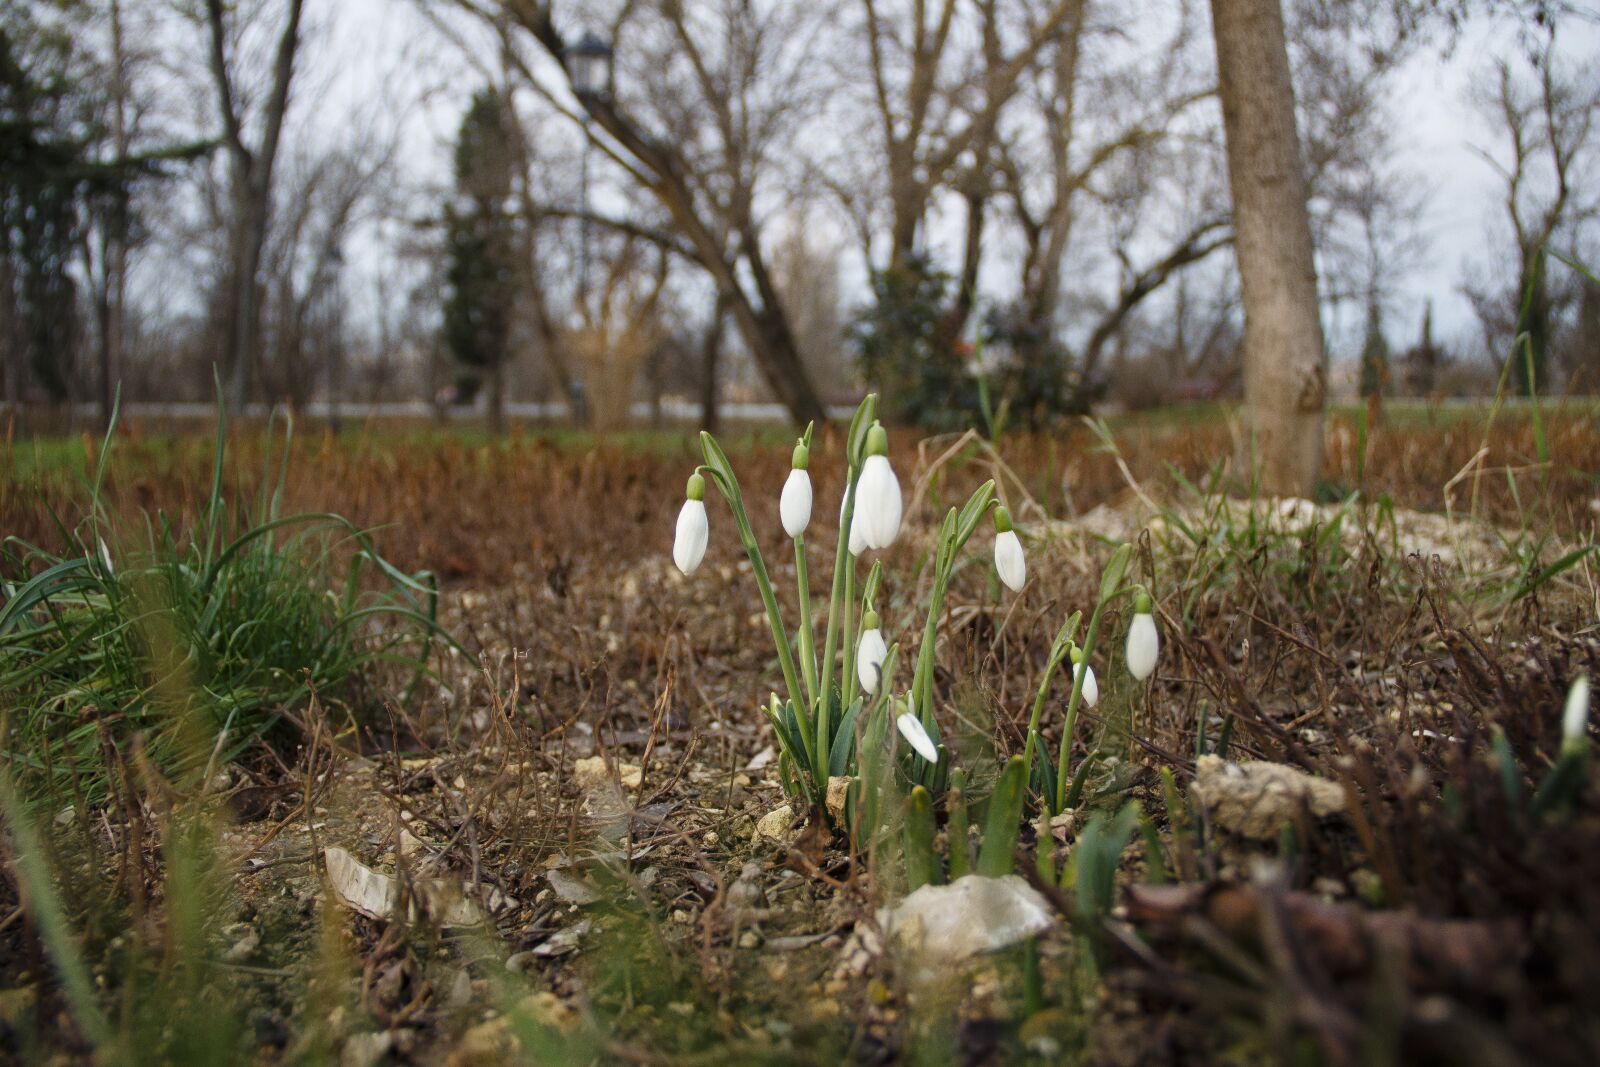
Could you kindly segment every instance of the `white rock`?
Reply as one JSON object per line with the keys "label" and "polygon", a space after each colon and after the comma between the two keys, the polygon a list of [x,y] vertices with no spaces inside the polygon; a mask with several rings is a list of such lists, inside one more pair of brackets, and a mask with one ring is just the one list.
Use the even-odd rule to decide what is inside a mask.
{"label": "white rock", "polygon": [[946,886],[925,886],[910,894],[894,909],[879,909],[878,920],[888,934],[903,946],[927,956],[953,961],[997,950],[1042,932],[1053,926],[1054,918],[1045,899],[1016,874],[997,878],[969,874]]}
{"label": "white rock", "polygon": [[790,804],[783,804],[764,815],[756,824],[753,836],[758,843],[764,840],[785,844],[793,839],[797,832],[790,828],[794,818],[794,812]]}

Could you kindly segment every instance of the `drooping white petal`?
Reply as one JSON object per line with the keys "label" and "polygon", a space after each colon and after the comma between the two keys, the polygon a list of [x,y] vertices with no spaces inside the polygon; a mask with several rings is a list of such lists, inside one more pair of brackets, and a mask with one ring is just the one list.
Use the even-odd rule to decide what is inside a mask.
{"label": "drooping white petal", "polygon": [[994,546],[994,558],[996,571],[1001,581],[1013,591],[1020,591],[1026,580],[1026,563],[1020,540],[1013,529],[996,534]]}
{"label": "drooping white petal", "polygon": [[874,549],[888,548],[898,536],[902,514],[902,503],[900,485],[885,455],[872,455],[865,460],[859,479],[853,525],[860,525],[864,546]]}
{"label": "drooping white petal", "polygon": [[908,710],[897,717],[896,724],[898,731],[918,754],[929,763],[938,763],[938,752],[929,735],[914,713]]}
{"label": "drooping white petal", "polygon": [[1159,656],[1159,634],[1152,615],[1148,613],[1138,613],[1133,616],[1128,632],[1126,644],[1126,661],[1129,672],[1138,681],[1144,682],[1154,671]]}
{"label": "drooping white petal", "polygon": [[[860,514],[860,492],[858,487],[856,509],[852,516],[851,528],[848,533],[848,550],[852,556],[859,556],[867,547],[862,531],[863,527],[859,520]],[[844,521],[844,513],[848,495],[841,499],[840,514],[841,528]]]}
{"label": "drooping white petal", "polygon": [[887,647],[879,629],[866,629],[861,635],[857,655],[858,678],[865,693],[869,695],[875,693],[881,680],[882,668],[887,655]]}
{"label": "drooping white petal", "polygon": [[674,562],[683,574],[690,575],[698,568],[705,554],[709,535],[707,515],[704,501],[686,500],[678,516],[673,552]]}
{"label": "drooping white petal", "polygon": [[1590,683],[1587,675],[1580,675],[1571,685],[1565,704],[1562,723],[1563,742],[1574,743],[1582,740],[1586,735],[1590,701]]}
{"label": "drooping white petal", "polygon": [[813,499],[812,488],[808,472],[802,469],[792,469],[782,491],[780,499],[780,518],[786,534],[792,538],[799,538],[805,531],[810,521]]}
{"label": "drooping white petal", "polygon": [[1092,667],[1087,664],[1078,664],[1076,670],[1084,675],[1081,690],[1081,698],[1086,707],[1092,708],[1097,705],[1099,697],[1097,681]]}

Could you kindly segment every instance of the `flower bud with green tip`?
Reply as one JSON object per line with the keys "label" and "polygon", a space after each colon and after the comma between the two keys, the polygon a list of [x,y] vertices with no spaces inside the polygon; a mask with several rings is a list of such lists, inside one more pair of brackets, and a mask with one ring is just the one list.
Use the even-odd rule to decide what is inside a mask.
{"label": "flower bud with green tip", "polygon": [[900,486],[887,458],[887,435],[881,424],[875,422],[866,437],[865,456],[857,486],[857,497],[852,526],[859,526],[862,543],[869,549],[887,549],[898,536],[902,517],[902,503]]}
{"label": "flower bud with green tip", "polygon": [[1125,656],[1129,673],[1137,680],[1142,682],[1149,678],[1155,669],[1159,654],[1159,634],[1152,615],[1152,602],[1147,593],[1140,591],[1136,597],[1133,617],[1128,630]]}
{"label": "flower bud with green tip", "polygon": [[857,652],[857,671],[859,680],[864,692],[869,695],[876,692],[881,681],[882,669],[889,650],[879,629],[879,620],[875,611],[869,609],[862,615],[862,629]]}
{"label": "flower bud with green tip", "polygon": [[786,534],[792,539],[797,539],[804,534],[811,516],[813,496],[808,470],[809,451],[803,439],[794,448],[791,471],[782,490],[780,501],[780,518]]}
{"label": "flower bud with green tip", "polygon": [[1026,563],[1021,543],[1014,529],[1009,511],[1003,506],[997,506],[994,512],[994,522],[996,533],[994,545],[994,558],[996,571],[1001,581],[1013,591],[1020,591],[1026,580]]}
{"label": "flower bud with green tip", "polygon": [[709,534],[707,514],[704,502],[705,485],[703,476],[697,472],[689,478],[686,493],[687,498],[678,516],[673,552],[674,563],[685,576],[691,575],[701,564],[707,547]]}

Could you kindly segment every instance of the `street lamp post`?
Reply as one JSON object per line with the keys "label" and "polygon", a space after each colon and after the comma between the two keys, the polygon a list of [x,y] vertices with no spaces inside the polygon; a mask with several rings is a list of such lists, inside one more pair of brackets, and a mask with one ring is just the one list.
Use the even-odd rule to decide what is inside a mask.
{"label": "street lamp post", "polygon": [[580,214],[581,230],[579,284],[580,299],[587,300],[590,233],[588,187],[589,183],[590,129],[590,106],[593,102],[606,99],[610,93],[612,48],[605,40],[592,31],[586,31],[576,45],[565,50],[568,72],[574,92],[583,106],[583,146],[580,176]]}

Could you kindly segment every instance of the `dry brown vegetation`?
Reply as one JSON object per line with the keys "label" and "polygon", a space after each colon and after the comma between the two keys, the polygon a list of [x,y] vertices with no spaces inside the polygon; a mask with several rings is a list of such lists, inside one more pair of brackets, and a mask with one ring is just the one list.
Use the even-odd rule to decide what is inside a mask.
{"label": "dry brown vegetation", "polygon": [[[446,582],[444,619],[470,654],[439,654],[438,678],[408,696],[391,687],[363,719],[290,708],[297,743],[251,751],[204,802],[176,796],[135,749],[115,760],[115,802],[49,822],[64,900],[96,972],[112,987],[139,967],[129,945],[173,961],[174,825],[200,811],[215,849],[204,930],[207,984],[238,1016],[228,1055],[261,1061],[496,1063],[520,1051],[531,1062],[1068,1062],[1585,1063],[1600,1052],[1592,991],[1600,986],[1600,793],[1592,769],[1574,812],[1538,820],[1518,805],[1554,760],[1567,683],[1600,667],[1593,558],[1531,584],[1569,548],[1593,539],[1600,433],[1586,414],[1549,419],[1544,465],[1528,421],[1437,415],[1380,429],[1362,471],[1353,425],[1329,431],[1329,482],[1396,506],[1352,505],[1337,531],[1285,522],[1276,504],[1193,496],[1166,465],[1197,483],[1232,446],[1224,423],[1129,424],[1115,431],[1120,454],[1145,495],[1177,510],[1139,537],[1135,569],[1157,598],[1164,657],[1148,692],[1106,663],[1104,700],[1077,743],[1103,755],[1080,810],[1053,830],[1068,854],[1090,813],[1140,800],[1154,831],[1123,854],[1121,909],[1090,930],[1060,893],[1063,921],[1040,942],[1043,1005],[1031,1004],[1016,954],[980,959],[950,984],[928,980],[908,956],[874,950],[867,932],[894,876],[875,879],[819,821],[798,819],[781,841],[753,839],[755,822],[782,802],[757,704],[776,678],[763,615],[725,510],[714,507],[707,567],[686,581],[669,561],[671,520],[693,461],[687,434],[629,447],[517,436],[501,446],[364,431],[300,442],[286,492],[297,508],[338,511],[367,527],[401,567],[434,569]],[[1091,605],[1109,546],[1073,517],[1142,514],[1119,463],[1086,430],[1004,442],[1002,486],[1031,541],[1027,588],[1005,596],[984,564],[959,572],[940,640],[939,712],[980,781],[991,754],[1019,751],[1032,692],[1061,619]],[[20,1055],[86,1055],[88,1037],[61,993],[8,859],[0,901],[0,1046]],[[1259,841],[1188,799],[1201,729],[1213,747],[1226,728],[1231,758],[1285,764],[1335,784],[1343,809],[1325,817],[1292,804]],[[134,432],[119,444],[106,495],[117,512],[193,509],[209,452]],[[889,554],[898,575],[911,575],[938,514],[997,469],[981,454],[938,441],[900,450],[911,532]],[[37,473],[0,482],[0,529],[46,542],[73,493],[67,480]],[[422,907],[377,918],[348,910],[325,880],[328,847],[396,879]],[[788,449],[740,447],[736,459],[771,561],[786,559],[775,510]],[[820,438],[812,460],[821,517],[840,493],[840,443]],[[919,585],[890,586],[880,608],[890,629],[914,629]],[[467,931],[436,921],[459,893],[492,919]],[[260,439],[243,436],[230,482],[251,487]],[[1448,494],[1461,536],[1453,541],[1406,509],[1443,510]],[[1208,534],[1199,546],[1174,533],[1173,516]],[[1497,730],[1515,755],[1509,768],[1493,756]],[[1051,751],[1062,727],[1057,709],[1045,716]]]}

